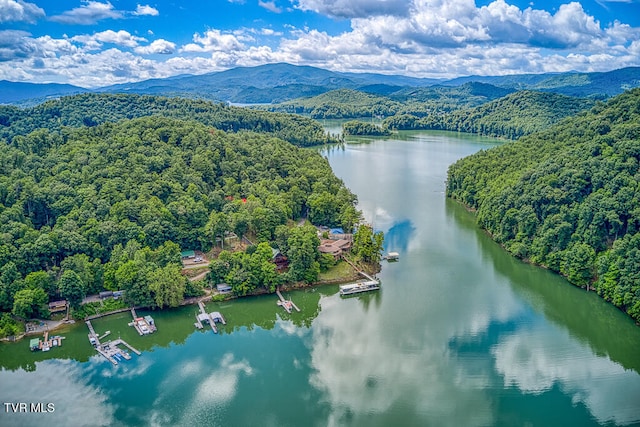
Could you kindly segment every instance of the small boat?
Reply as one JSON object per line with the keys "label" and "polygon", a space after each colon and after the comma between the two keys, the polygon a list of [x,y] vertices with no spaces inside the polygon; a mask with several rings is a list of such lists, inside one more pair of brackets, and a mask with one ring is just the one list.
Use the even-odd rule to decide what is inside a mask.
{"label": "small boat", "polygon": [[399,253],[397,252],[389,252],[386,257],[385,257],[387,261],[398,261],[399,259]]}

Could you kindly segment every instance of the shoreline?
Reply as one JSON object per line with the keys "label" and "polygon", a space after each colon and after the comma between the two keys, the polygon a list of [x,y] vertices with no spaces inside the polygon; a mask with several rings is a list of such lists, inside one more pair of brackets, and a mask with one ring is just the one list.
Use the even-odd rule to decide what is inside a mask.
{"label": "shoreline", "polygon": [[[131,307],[118,309],[108,312],[95,314],[82,319],[75,319],[52,321],[54,320],[31,319],[30,321],[37,321],[44,324],[44,328],[39,326],[35,329],[16,336],[5,337],[0,339],[0,342],[17,342],[28,336],[39,335],[59,329],[65,325],[73,324],[79,321],[83,321],[92,320],[131,310]],[[310,288],[327,285],[335,285],[342,284],[357,280],[360,278],[359,274],[353,270],[352,274],[343,276],[333,279],[319,280],[313,283],[297,282],[292,284],[282,285],[279,289],[286,291],[300,290]],[[205,292],[205,295],[198,297],[192,297],[184,299],[179,305],[179,307],[198,304],[198,302],[211,302],[214,296],[221,295],[225,295],[212,292]],[[266,295],[274,295],[275,292],[271,293],[267,289],[262,288],[246,295],[239,296],[232,293],[227,294],[226,297],[217,302],[221,302],[248,297]],[[375,274],[381,271],[381,264],[378,264],[372,273]],[[149,310],[149,307],[133,307],[137,309]],[[174,307],[168,307],[159,310],[171,309]]]}

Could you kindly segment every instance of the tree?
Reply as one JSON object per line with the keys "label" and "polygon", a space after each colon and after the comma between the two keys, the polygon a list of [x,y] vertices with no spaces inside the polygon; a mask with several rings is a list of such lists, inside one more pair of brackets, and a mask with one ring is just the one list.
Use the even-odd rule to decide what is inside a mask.
{"label": "tree", "polygon": [[115,279],[119,289],[124,290],[124,297],[126,302],[132,306],[152,306],[154,302],[152,294],[149,288],[148,273],[152,266],[140,260],[129,260],[119,266],[115,273]]}
{"label": "tree", "polygon": [[382,232],[374,232],[372,227],[368,225],[360,225],[354,235],[352,253],[366,262],[376,264],[380,262],[382,256],[384,237]]}
{"label": "tree", "polygon": [[149,288],[154,294],[154,300],[157,307],[162,308],[166,306],[171,307],[178,307],[184,298],[185,284],[185,277],[181,274],[179,265],[169,264],[164,267],[156,269],[150,272],[148,279],[149,283]]}
{"label": "tree", "polygon": [[287,241],[288,252],[286,254],[290,262],[289,267],[289,274],[293,280],[303,280],[310,282],[316,281],[320,268],[318,260],[319,256],[318,247],[320,243],[315,226],[305,225],[304,226],[292,228]]}
{"label": "tree", "polygon": [[28,319],[34,317],[48,317],[49,314],[47,305],[48,299],[47,295],[42,288],[38,288],[34,289],[24,289],[17,292],[14,297],[13,314],[24,319]]}
{"label": "tree", "polygon": [[85,292],[85,288],[79,275],[72,270],[65,270],[63,273],[59,281],[59,288],[62,297],[66,299],[72,308],[78,308],[86,295]]}
{"label": "tree", "polygon": [[225,213],[213,211],[210,215],[207,223],[205,229],[206,234],[215,246],[216,239],[219,237],[221,241],[221,249],[224,245],[224,233],[229,230],[228,218]]}
{"label": "tree", "polygon": [[57,289],[55,281],[53,275],[45,271],[36,271],[28,274],[24,279],[26,287],[30,289],[43,289],[47,293],[50,298],[56,295]]}

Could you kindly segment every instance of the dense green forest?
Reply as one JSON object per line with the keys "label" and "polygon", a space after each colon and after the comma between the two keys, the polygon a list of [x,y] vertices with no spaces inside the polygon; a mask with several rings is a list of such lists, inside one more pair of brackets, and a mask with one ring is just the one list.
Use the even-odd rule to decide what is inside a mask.
{"label": "dense green forest", "polygon": [[[365,92],[364,90],[344,89],[333,90],[314,97],[297,99],[283,103],[263,107],[270,111],[304,114],[316,119],[335,119],[377,117],[387,117],[398,115],[410,114],[420,118],[429,114],[455,111],[464,108],[471,108],[512,93],[514,89],[503,89],[488,84],[471,82],[455,87],[439,86],[420,88],[398,88],[394,91],[383,95]],[[374,86],[370,90],[380,90],[379,86]]]}
{"label": "dense green forest", "polygon": [[510,252],[533,263],[543,265],[565,276],[575,285],[593,288],[606,300],[625,311],[636,321],[640,319],[640,89],[633,89],[605,103],[598,103],[591,110],[557,124],[549,129],[487,151],[483,151],[459,161],[449,168],[446,194],[476,210],[479,224]]}
{"label": "dense green forest", "polygon": [[121,94],[83,94],[46,102],[32,108],[22,109],[11,106],[0,106],[0,138],[9,142],[16,136],[23,136],[41,128],[62,133],[65,127],[92,127],[103,123],[154,115],[194,121],[229,132],[236,132],[244,130],[269,133],[299,146],[309,146],[338,141],[326,135],[320,124],[308,118],[294,115],[246,109],[202,100]]}
{"label": "dense green forest", "polygon": [[[0,310],[24,317],[46,314],[46,302],[51,298],[65,297],[77,308],[83,296],[103,290],[125,290],[126,303],[153,307],[174,306],[185,297],[202,292],[180,275],[180,249],[210,249],[219,237],[234,231],[239,237],[247,233],[259,242],[273,242],[287,230],[286,225],[305,216],[317,223],[351,229],[361,218],[354,206],[356,198],[333,173],[327,161],[315,151],[299,148],[269,134],[252,132],[228,133],[197,122],[153,116],[93,126],[58,130],[39,129],[25,136],[16,136],[0,150]],[[310,263],[300,251],[309,249],[308,232],[290,231],[285,254],[292,260],[289,275],[282,280],[313,277],[319,262],[315,257]],[[265,280],[249,282],[270,287],[274,264],[263,265],[267,247],[258,245],[256,261]],[[248,285],[239,278],[235,292],[245,293]],[[75,113],[79,118],[89,110]]]}
{"label": "dense green forest", "polygon": [[465,109],[448,112],[435,112],[424,117],[411,114],[401,114],[385,119],[382,126],[392,129],[405,130],[414,129],[437,130],[446,130],[480,134],[511,139],[516,139],[524,135],[546,129],[566,117],[572,116],[593,106],[595,101],[587,99],[570,97],[551,93],[530,91],[520,91],[470,109]]}
{"label": "dense green forest", "polygon": [[368,117],[377,116],[389,116],[394,114],[402,108],[402,104],[385,97],[371,94],[351,89],[339,89],[324,93],[320,95],[304,99],[298,99],[273,106],[267,107],[271,111],[277,111],[308,115],[315,119],[334,119]]}
{"label": "dense green forest", "polygon": [[343,135],[350,135],[373,136],[381,136],[390,135],[391,132],[387,129],[375,124],[356,120],[346,122],[342,124]]}
{"label": "dense green forest", "polygon": [[[334,90],[318,96],[265,107],[269,110],[308,115],[317,119],[335,119],[377,117],[384,117],[382,134],[386,134],[384,130],[446,130],[513,139],[545,129],[565,118],[592,107],[595,101],[587,98],[575,98],[554,93],[525,90],[517,92],[483,83],[470,82],[456,87],[437,86],[424,88],[404,88],[385,96],[374,95],[351,89]],[[364,128],[352,128],[356,133],[344,133],[358,135],[363,134]]]}

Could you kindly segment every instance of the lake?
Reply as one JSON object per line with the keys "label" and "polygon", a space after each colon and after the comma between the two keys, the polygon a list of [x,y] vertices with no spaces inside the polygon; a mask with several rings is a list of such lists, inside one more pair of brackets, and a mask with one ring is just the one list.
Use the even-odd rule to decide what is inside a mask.
{"label": "lake", "polygon": [[30,353],[27,341],[0,345],[0,396],[3,402],[53,403],[54,413],[8,413],[4,406],[0,411],[0,426],[38,426],[48,423],[70,426],[128,425],[277,426],[543,426],[640,425],[640,329],[631,319],[590,292],[576,288],[554,274],[512,258],[476,226],[473,215],[443,195],[447,167],[457,159],[500,143],[494,140],[443,132],[404,132],[389,139],[369,140],[323,149],[334,170],[357,196],[367,221],[386,233],[385,250],[400,252],[400,261],[382,264],[380,291],[347,298],[340,298],[337,285],[286,293],[303,311],[289,315],[276,305],[276,296],[264,296],[208,305],[210,311],[221,311],[228,321],[217,336],[210,329],[197,332],[193,326],[196,306],[152,313],[159,332],[141,338],[127,323],[132,319],[128,312],[93,321],[97,332],[121,337],[144,353],[114,367],[96,354],[87,339],[88,330],[82,322],[59,332],[66,337],[62,346],[45,353]]}

